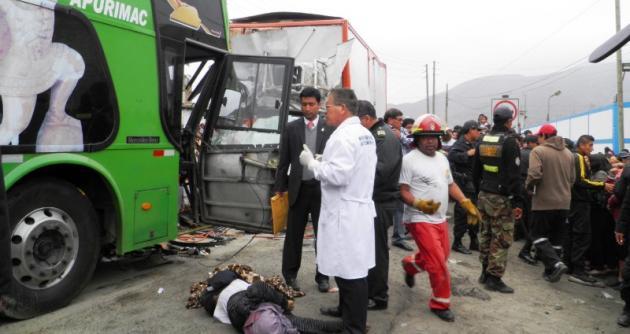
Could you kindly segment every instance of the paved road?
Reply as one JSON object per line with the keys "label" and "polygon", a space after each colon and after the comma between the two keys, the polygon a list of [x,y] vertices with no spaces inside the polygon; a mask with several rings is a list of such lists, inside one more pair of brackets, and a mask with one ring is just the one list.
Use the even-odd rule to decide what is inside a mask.
{"label": "paved road", "polygon": [[[544,282],[540,276],[542,268],[528,266],[515,259],[513,250],[505,280],[516,289],[515,295],[502,295],[484,292],[476,282],[480,268],[476,255],[453,254],[450,261],[454,290],[459,294],[453,297],[453,309],[457,317],[456,323],[448,324],[436,319],[428,310],[427,304],[430,292],[426,273],[417,277],[417,286],[411,290],[404,285],[399,262],[406,253],[394,247],[391,252],[390,281],[390,307],[387,311],[370,312],[368,322],[372,333],[610,333],[624,332],[613,323],[622,306],[617,293],[613,290],[582,287],[564,280],[554,286]],[[191,283],[205,278],[209,270],[224,261],[250,264],[264,276],[280,273],[282,240],[256,239],[233,259],[229,257],[250,240],[251,236],[245,235],[227,245],[215,248],[208,257],[194,257],[170,256],[167,263],[150,259],[131,263],[99,264],[96,276],[83,293],[68,307],[34,319],[18,322],[0,322],[0,333],[237,333],[232,328],[216,322],[201,309],[188,310],[184,307]],[[310,240],[304,247],[303,269],[298,279],[308,296],[297,300],[295,314],[319,318],[318,310],[321,305],[336,305],[337,293],[320,294],[314,283],[314,252]],[[605,299],[603,291],[611,295],[614,299]],[[157,294],[160,288],[164,289],[163,294]],[[519,249],[521,245],[517,244],[514,249]]]}

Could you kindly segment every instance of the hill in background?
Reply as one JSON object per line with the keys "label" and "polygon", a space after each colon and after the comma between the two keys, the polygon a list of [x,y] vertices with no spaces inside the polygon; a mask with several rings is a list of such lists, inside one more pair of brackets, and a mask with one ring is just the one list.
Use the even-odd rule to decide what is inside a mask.
{"label": "hill in background", "polygon": [[[546,117],[548,97],[560,89],[561,94],[550,99],[551,120],[561,117],[590,110],[608,104],[615,102],[616,84],[615,63],[606,63],[581,65],[564,71],[540,76],[504,75],[482,77],[465,82],[449,90],[448,123],[450,127],[464,122],[470,119],[476,119],[478,114],[483,113],[489,116],[492,98],[501,98],[501,93],[509,94],[510,98],[519,98],[521,110],[526,110],[528,116],[522,127],[532,126],[543,123]],[[416,117],[426,112],[426,98],[421,101],[389,106],[401,109],[406,117]],[[445,121],[445,93],[436,94],[436,114]],[[626,84],[624,91],[625,101],[630,100],[630,84]]]}

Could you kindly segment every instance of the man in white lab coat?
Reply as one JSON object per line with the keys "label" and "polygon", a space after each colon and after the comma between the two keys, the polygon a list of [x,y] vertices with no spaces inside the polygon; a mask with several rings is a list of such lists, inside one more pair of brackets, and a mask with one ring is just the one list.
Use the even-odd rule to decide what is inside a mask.
{"label": "man in white lab coat", "polygon": [[316,160],[310,150],[306,146],[300,157],[300,163],[312,171],[321,184],[321,206],[317,244],[317,263],[320,273],[329,276],[334,276],[339,289],[339,306],[330,308],[321,308],[321,312],[326,315],[342,317],[345,333],[366,333],[368,290],[367,276],[369,269],[375,266],[374,218],[376,213],[372,197],[377,159],[375,140],[371,133],[361,125],[360,120],[356,115],[358,102],[355,93],[349,89],[332,89],[326,102],[326,124],[337,128],[330,137],[323,153],[321,161]]}

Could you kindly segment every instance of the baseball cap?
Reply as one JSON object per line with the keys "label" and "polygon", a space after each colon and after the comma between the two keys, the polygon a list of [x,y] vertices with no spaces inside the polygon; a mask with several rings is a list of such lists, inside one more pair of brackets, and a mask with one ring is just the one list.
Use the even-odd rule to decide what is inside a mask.
{"label": "baseball cap", "polygon": [[557,130],[555,126],[551,124],[546,124],[542,125],[537,134],[537,136],[546,135],[553,136],[557,135]]}
{"label": "baseball cap", "polygon": [[473,120],[468,120],[470,121],[465,122],[462,127],[461,129],[461,133],[464,134],[468,133],[470,129],[479,129],[479,124],[478,122]]}

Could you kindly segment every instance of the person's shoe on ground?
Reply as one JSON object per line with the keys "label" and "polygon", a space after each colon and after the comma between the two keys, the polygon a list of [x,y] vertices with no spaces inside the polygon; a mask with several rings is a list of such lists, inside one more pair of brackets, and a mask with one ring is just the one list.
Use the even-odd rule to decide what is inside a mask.
{"label": "person's shoe on ground", "polygon": [[487,274],[486,280],[484,285],[487,290],[494,291],[502,293],[514,293],[514,289],[508,286],[504,283],[500,277],[492,276],[494,275]]}
{"label": "person's shoe on ground", "polygon": [[443,310],[435,309],[431,309],[431,313],[432,312],[439,318],[444,321],[449,322],[453,322],[455,321],[455,317],[453,313],[453,312],[448,309]]}
{"label": "person's shoe on ground", "polygon": [[587,286],[603,285],[603,284],[593,277],[592,277],[585,272],[584,272],[577,271],[570,274],[569,275],[568,280],[571,282]]}
{"label": "person's shoe on ground", "polygon": [[414,275],[406,273],[404,279],[406,284],[409,288],[413,288],[415,285],[415,279]]}
{"label": "person's shoe on ground", "polygon": [[617,324],[623,327],[629,327],[630,325],[630,312],[625,310],[621,313],[621,314],[617,319]]}
{"label": "person's shoe on ground", "polygon": [[562,275],[568,271],[568,267],[562,262],[557,262],[551,272],[546,272],[543,274],[543,278],[548,281],[552,283],[558,282],[561,279]]}
{"label": "person's shoe on ground", "polygon": [[342,316],[341,311],[338,306],[335,307],[322,307],[320,308],[320,312],[323,316],[324,315],[332,317],[338,317],[338,318]]}
{"label": "person's shoe on ground", "polygon": [[368,299],[368,310],[374,310],[372,311],[380,310],[384,310],[388,308],[388,304],[387,301],[376,300],[372,299]]}
{"label": "person's shoe on ground", "polygon": [[414,250],[413,247],[412,247],[403,240],[398,240],[400,241],[393,242],[392,245],[396,247],[400,248],[407,251],[412,251]]}
{"label": "person's shoe on ground", "polygon": [[329,291],[330,289],[330,285],[328,280],[322,280],[318,282],[317,281],[318,286],[318,290],[322,293],[325,293]]}
{"label": "person's shoe on ground", "polygon": [[290,279],[286,279],[286,284],[294,290],[297,291],[301,291],[301,290],[297,282],[297,279],[295,278],[288,278]]}
{"label": "person's shoe on ground", "polygon": [[455,241],[452,246],[452,249],[453,251],[468,255],[472,254],[473,253],[460,242],[462,241]]}

